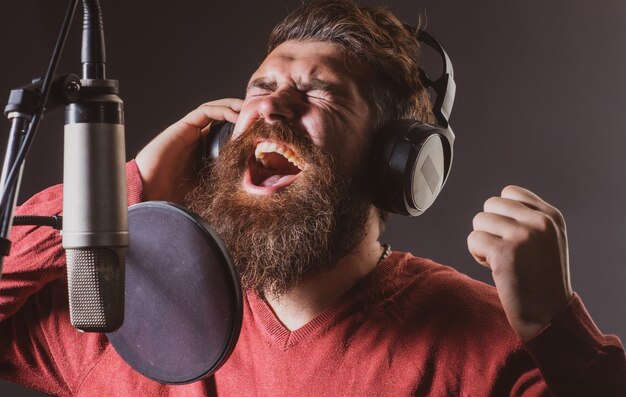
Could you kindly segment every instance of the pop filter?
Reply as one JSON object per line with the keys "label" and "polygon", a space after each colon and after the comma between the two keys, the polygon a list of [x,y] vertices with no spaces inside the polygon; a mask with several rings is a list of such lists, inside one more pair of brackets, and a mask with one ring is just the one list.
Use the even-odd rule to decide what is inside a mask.
{"label": "pop filter", "polygon": [[125,311],[123,324],[117,331],[107,334],[109,341],[124,360],[139,373],[158,382],[168,384],[185,384],[210,376],[227,360],[238,339],[242,318],[242,295],[238,278],[226,249],[217,234],[198,216],[174,204],[151,201],[129,207],[129,229],[130,239],[126,261]]}

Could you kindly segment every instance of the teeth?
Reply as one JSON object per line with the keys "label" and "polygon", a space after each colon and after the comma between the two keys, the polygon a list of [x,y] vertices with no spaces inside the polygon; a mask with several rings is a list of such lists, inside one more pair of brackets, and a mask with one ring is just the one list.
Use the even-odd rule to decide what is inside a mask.
{"label": "teeth", "polygon": [[258,160],[259,159],[263,157],[265,153],[262,150],[261,144],[260,144],[256,147],[255,152],[255,156]]}
{"label": "teeth", "polygon": [[289,148],[282,145],[271,142],[262,142],[257,145],[255,152],[255,157],[263,166],[267,166],[267,162],[265,158],[265,154],[273,152],[280,154],[284,157],[290,162],[302,170],[303,166],[300,160],[294,152]]}

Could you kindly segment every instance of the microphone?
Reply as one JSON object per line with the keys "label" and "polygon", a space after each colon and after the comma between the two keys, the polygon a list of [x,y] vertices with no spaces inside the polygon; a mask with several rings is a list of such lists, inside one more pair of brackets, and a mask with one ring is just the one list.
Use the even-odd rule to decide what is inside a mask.
{"label": "microphone", "polygon": [[125,170],[125,151],[122,101],[116,95],[98,93],[101,89],[110,90],[114,87],[100,87],[101,83],[112,83],[112,80],[82,80],[84,91],[96,91],[87,95],[83,93],[81,102],[69,104],[65,110],[63,219],[63,246],[66,250],[70,315],[72,324],[80,330],[95,332],[110,332],[122,325],[124,311],[124,267],[126,251],[128,244],[128,224]]}
{"label": "microphone", "polygon": [[123,116],[123,101],[118,97],[118,81],[105,79],[104,62],[104,44],[100,6],[97,1],[84,0],[83,53],[83,76],[80,87],[80,100],[65,107],[64,164],[63,222],[62,242],[66,252],[70,317],[72,325],[80,330],[90,332],[110,332],[120,328],[124,318],[124,276],[126,251],[129,243],[128,226],[128,208],[125,172],[125,150]]}

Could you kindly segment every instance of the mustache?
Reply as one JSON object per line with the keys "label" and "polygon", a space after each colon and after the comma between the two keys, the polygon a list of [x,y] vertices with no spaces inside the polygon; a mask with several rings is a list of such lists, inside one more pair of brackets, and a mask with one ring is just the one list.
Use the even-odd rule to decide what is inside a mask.
{"label": "mustache", "polygon": [[290,123],[283,121],[279,121],[271,123],[266,123],[263,119],[259,118],[253,122],[251,126],[243,133],[241,137],[245,136],[247,134],[259,138],[280,140],[288,143],[292,143],[296,145],[314,145],[307,133],[296,132],[296,128]]}

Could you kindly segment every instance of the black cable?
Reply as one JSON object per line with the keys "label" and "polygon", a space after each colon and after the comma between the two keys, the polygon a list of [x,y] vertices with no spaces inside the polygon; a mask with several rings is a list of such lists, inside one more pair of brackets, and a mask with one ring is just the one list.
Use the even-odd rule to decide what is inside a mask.
{"label": "black cable", "polygon": [[13,222],[13,226],[23,226],[27,225],[32,226],[49,226],[54,228],[58,230],[62,230],[62,216],[46,216],[24,215],[21,216],[15,216]]}
{"label": "black cable", "polygon": [[0,213],[4,213],[8,203],[10,188],[14,183],[22,163],[26,156],[31,145],[44,109],[49,93],[51,84],[58,65],[74,14],[78,0],[70,0],[62,26],[49,64],[43,82],[41,99],[38,108],[29,125],[28,130],[10,171],[7,176],[0,201]]}

